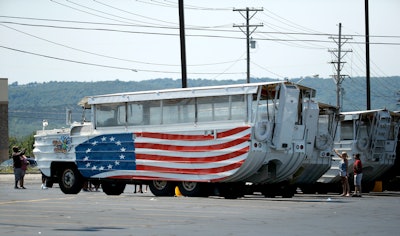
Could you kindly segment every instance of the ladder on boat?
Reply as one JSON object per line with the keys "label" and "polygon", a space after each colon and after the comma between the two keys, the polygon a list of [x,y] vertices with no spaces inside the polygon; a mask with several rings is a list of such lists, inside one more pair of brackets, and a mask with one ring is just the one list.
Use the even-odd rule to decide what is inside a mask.
{"label": "ladder on boat", "polygon": [[375,114],[372,124],[371,129],[370,135],[371,145],[369,158],[373,161],[378,161],[382,159],[384,157],[385,153],[385,144],[389,136],[391,121],[391,117],[389,112],[384,111],[380,111]]}

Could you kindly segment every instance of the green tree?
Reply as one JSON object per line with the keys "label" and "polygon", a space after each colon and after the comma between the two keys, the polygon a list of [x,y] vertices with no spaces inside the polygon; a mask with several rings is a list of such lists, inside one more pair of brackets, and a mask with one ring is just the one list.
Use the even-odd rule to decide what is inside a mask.
{"label": "green tree", "polygon": [[13,155],[12,154],[12,148],[13,146],[17,146],[21,149],[25,149],[26,150],[25,155],[28,156],[33,156],[34,135],[33,134],[19,139],[15,137],[9,137],[9,156]]}

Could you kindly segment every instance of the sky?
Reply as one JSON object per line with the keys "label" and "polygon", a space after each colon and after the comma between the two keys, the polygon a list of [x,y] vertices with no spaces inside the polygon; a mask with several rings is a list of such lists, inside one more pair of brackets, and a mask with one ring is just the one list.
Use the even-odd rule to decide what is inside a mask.
{"label": "sky", "polygon": [[[54,81],[86,81],[91,82],[117,80],[126,81],[140,81],[161,78],[181,79],[181,71],[178,0],[0,0],[0,78],[8,78],[8,83],[28,84],[34,82],[40,83]],[[190,80],[199,78],[220,80],[235,79],[245,79],[247,71],[246,58],[247,44],[243,26],[246,22],[246,12],[241,10],[249,8],[250,24],[251,37],[256,43],[256,47],[250,50],[250,77],[285,79],[318,76],[322,78],[329,78],[336,73],[332,61],[338,61],[330,49],[338,50],[339,22],[342,26],[342,49],[349,52],[342,54],[343,68],[341,73],[352,77],[365,76],[365,21],[364,0],[213,0],[185,0],[184,5],[187,76]],[[371,77],[400,76],[399,56],[400,52],[400,13],[400,0],[369,0]]]}

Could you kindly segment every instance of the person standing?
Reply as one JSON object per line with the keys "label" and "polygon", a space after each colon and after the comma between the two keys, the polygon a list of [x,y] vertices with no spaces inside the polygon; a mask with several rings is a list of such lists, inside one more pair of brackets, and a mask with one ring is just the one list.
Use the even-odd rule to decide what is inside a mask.
{"label": "person standing", "polygon": [[27,168],[29,164],[29,163],[25,155],[22,155],[21,158],[21,171],[20,184],[20,188],[25,189],[27,189],[24,186],[24,177],[26,173]]}
{"label": "person standing", "polygon": [[339,175],[341,178],[342,188],[343,192],[342,192],[341,196],[346,196],[346,197],[350,196],[350,188],[348,180],[348,160],[347,158],[348,156],[346,152],[342,152],[341,154],[336,150],[334,148],[334,152],[341,158],[341,160],[339,164]]}
{"label": "person standing", "polygon": [[48,189],[47,186],[47,181],[46,183],[47,179],[46,177],[41,171],[42,178],[42,182],[41,189],[44,190]]}
{"label": "person standing", "polygon": [[18,183],[21,179],[22,171],[22,163],[21,159],[25,152],[25,150],[20,151],[18,146],[13,146],[12,150],[13,150],[12,156],[13,160],[13,165],[15,180],[15,189],[19,189],[18,184]]}
{"label": "person standing", "polygon": [[[142,184],[135,184],[134,191],[134,193],[143,193],[142,188]],[[138,191],[136,190],[137,188],[138,185],[139,187]]]}
{"label": "person standing", "polygon": [[362,179],[362,163],[360,159],[360,154],[358,153],[354,155],[355,161],[353,165],[354,180],[355,190],[354,194],[351,196],[356,197],[362,197],[361,183]]}

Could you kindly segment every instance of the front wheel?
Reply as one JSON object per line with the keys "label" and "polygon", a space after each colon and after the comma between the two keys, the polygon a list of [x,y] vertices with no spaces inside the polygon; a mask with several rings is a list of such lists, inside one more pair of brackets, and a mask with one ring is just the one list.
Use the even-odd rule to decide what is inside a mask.
{"label": "front wheel", "polygon": [[83,178],[81,174],[79,172],[76,167],[69,166],[64,169],[63,169],[59,178],[59,186],[62,192],[66,194],[76,194],[80,192],[83,186]]}
{"label": "front wheel", "polygon": [[175,192],[176,183],[167,181],[158,180],[154,180],[149,183],[149,187],[152,193],[156,196],[174,196]]}

